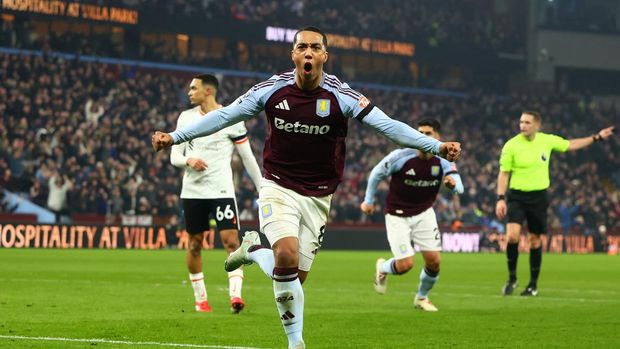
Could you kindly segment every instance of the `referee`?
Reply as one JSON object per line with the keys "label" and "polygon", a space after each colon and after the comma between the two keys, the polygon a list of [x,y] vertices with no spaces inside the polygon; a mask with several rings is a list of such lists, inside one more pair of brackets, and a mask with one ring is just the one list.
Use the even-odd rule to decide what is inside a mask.
{"label": "referee", "polygon": [[508,215],[507,232],[507,255],[509,279],[502,290],[504,295],[511,295],[517,286],[516,271],[517,267],[519,238],[523,221],[527,221],[529,233],[528,237],[530,252],[530,281],[521,296],[534,296],[538,295],[537,282],[542,260],[542,249],[540,235],[547,233],[547,210],[549,203],[546,190],[550,186],[549,173],[549,164],[551,152],[556,151],[563,152],[576,150],[587,147],[595,142],[605,140],[612,135],[614,127],[608,127],[591,136],[567,140],[555,135],[539,132],[541,124],[541,115],[535,111],[523,111],[520,118],[520,133],[506,142],[502,150],[500,158],[500,168],[497,184],[497,194],[496,215],[500,220]]}

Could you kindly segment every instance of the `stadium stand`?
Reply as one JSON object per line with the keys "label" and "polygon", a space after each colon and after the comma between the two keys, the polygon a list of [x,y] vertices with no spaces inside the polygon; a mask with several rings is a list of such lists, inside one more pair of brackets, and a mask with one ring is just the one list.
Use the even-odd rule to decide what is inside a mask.
{"label": "stadium stand", "polygon": [[[370,37],[387,37],[397,40],[415,40],[432,46],[451,45],[473,45],[479,48],[512,51],[524,50],[524,38],[517,33],[523,32],[524,20],[513,14],[524,10],[515,2],[510,2],[516,12],[509,12],[507,7],[500,16],[493,9],[493,0],[450,0],[439,3],[430,1],[403,1],[391,0],[380,2],[338,2],[327,0],[308,1],[298,0],[274,1],[245,0],[203,1],[178,0],[174,1],[148,0],[122,0],[118,1],[106,1],[106,4],[139,9],[145,13],[153,12],[172,17],[191,17],[200,18],[205,21],[222,20],[258,23],[295,28],[307,18],[312,18],[315,25],[340,34],[355,34],[364,33]],[[452,36],[447,34],[456,32],[464,34],[460,36]],[[386,9],[398,9],[393,11],[386,11]]]}
{"label": "stadium stand", "polygon": [[[447,56],[469,52],[496,58],[498,52],[521,55],[524,51],[524,16],[509,15],[509,11],[495,11],[491,0],[446,1],[439,3],[424,1],[400,1],[348,3],[323,0],[310,2],[298,0],[278,1],[236,0],[216,1],[112,1],[107,4],[139,9],[141,18],[165,18],[171,25],[186,22],[196,23],[196,27],[227,25],[232,30],[239,30],[239,26],[250,26],[255,33],[266,26],[294,28],[312,18],[312,22],[334,34],[360,36],[379,39],[395,40],[415,44],[415,57],[424,61],[424,65],[414,69],[415,73],[405,75],[400,72],[367,72],[360,68],[356,73],[356,80],[405,85],[457,89],[465,89],[477,84],[476,75],[458,74],[460,78],[447,80],[447,72],[436,66],[437,57]],[[217,49],[192,50],[182,53],[170,37],[164,38],[151,28],[129,39],[127,34],[115,34],[109,27],[96,29],[74,23],[62,26],[25,16],[17,16],[13,21],[4,21],[0,16],[0,46],[27,49],[76,53],[80,54],[186,64],[197,64],[213,67],[269,72],[286,70],[289,61],[286,56],[274,57],[272,50],[257,47],[255,37],[245,39],[241,36],[221,44]],[[330,71],[341,76],[348,74],[346,63],[336,59],[330,62]],[[394,59],[390,64],[401,66],[403,71],[420,62]],[[515,2],[509,2],[517,13],[524,10]],[[48,29],[40,30],[42,23],[47,23]],[[393,8],[399,11],[385,11],[385,8]]]}
{"label": "stadium stand", "polygon": [[[52,56],[32,56],[0,54],[0,161],[1,185],[43,206],[49,204],[50,177],[61,175],[68,184],[65,213],[72,216],[94,214],[113,217],[124,213],[162,215],[178,221],[179,171],[169,164],[168,154],[154,154],[148,145],[152,129],[173,129],[178,112],[187,107],[185,85],[191,76],[186,73],[155,71],[126,66],[68,60]],[[464,140],[465,151],[459,165],[467,192],[458,199],[444,192],[437,208],[439,222],[485,226],[491,229],[503,229],[494,217],[494,186],[499,152],[503,141],[516,133],[518,116],[524,107],[542,110],[544,129],[568,137],[581,135],[620,120],[620,111],[613,105],[605,107],[586,95],[575,94],[542,96],[472,94],[466,97],[435,97],[374,89],[361,89],[371,100],[396,118],[412,124],[422,117],[437,117],[444,123],[444,137]],[[614,139],[578,153],[556,155],[552,165],[554,176],[551,226],[564,231],[577,230],[591,233],[599,223],[612,227],[620,225],[620,195],[616,189],[620,162],[618,139]],[[368,172],[393,146],[367,128],[350,122],[346,178],[334,198],[331,221],[344,223],[381,221],[381,214],[365,219],[359,211]],[[219,98],[226,105],[259,80],[227,76],[223,80]],[[234,165],[240,203],[254,199],[253,187],[237,161]],[[264,118],[259,116],[247,123],[255,151],[260,154],[264,137]],[[386,187],[381,187],[378,196],[384,196]]]}

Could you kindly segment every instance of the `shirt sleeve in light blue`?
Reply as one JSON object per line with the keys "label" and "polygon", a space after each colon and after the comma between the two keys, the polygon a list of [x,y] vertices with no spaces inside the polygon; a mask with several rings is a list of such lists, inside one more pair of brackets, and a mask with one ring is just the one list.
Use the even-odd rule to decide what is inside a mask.
{"label": "shirt sleeve in light blue", "polygon": [[372,170],[369,177],[364,199],[364,202],[368,204],[373,204],[378,185],[381,181],[386,179],[392,174],[400,170],[409,159],[416,156],[415,152],[410,149],[397,149],[389,154],[376,165]]}
{"label": "shirt sleeve in light blue", "polygon": [[389,117],[377,107],[374,107],[361,121],[368,125],[400,146],[417,149],[434,154],[438,154],[440,147],[443,143],[431,137],[425,135],[404,123]]}
{"label": "shirt sleeve in light blue", "polygon": [[170,134],[173,139],[175,145],[195,138],[209,135],[236,123],[250,119],[263,110],[267,100],[275,90],[276,86],[275,80],[279,77],[277,75],[264,82],[258,84],[253,87],[245,94],[226,107],[215,110],[208,113],[199,121],[190,125],[185,126],[176,130]]}
{"label": "shirt sleeve in light blue", "polygon": [[336,97],[338,101],[340,107],[342,111],[344,116],[351,118],[355,118],[367,107],[370,102],[364,95],[359,92],[355,90],[351,89],[347,83],[342,83],[336,88],[323,85],[329,90],[333,92]]}
{"label": "shirt sleeve in light blue", "polygon": [[456,185],[452,191],[456,194],[462,194],[464,191],[464,186],[461,178],[458,172],[456,164],[440,157],[440,161],[444,175],[445,176],[451,176],[455,179]]}

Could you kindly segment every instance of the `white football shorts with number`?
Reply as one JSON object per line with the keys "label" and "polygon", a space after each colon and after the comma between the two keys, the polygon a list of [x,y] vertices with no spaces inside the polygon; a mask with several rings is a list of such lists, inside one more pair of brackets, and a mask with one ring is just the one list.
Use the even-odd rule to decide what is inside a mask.
{"label": "white football shorts with number", "polygon": [[285,188],[270,180],[262,179],[258,202],[259,210],[260,229],[272,245],[279,240],[285,237],[295,237],[299,239],[299,269],[303,271],[309,271],[315,257],[322,243],[329,212],[332,195],[322,197],[304,196],[292,190]]}
{"label": "white football shorts with number", "polygon": [[441,251],[441,235],[439,230],[435,213],[432,207],[415,216],[404,217],[388,214],[385,215],[387,235],[390,247],[393,254],[396,259],[400,259],[412,256],[415,254],[411,241],[422,251]]}

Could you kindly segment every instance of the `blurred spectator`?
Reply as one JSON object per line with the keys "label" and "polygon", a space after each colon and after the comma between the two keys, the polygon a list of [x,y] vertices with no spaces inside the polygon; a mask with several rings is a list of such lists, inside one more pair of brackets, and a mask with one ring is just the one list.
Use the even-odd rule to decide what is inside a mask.
{"label": "blurred spectator", "polygon": [[570,199],[567,198],[563,199],[558,207],[558,214],[560,222],[561,227],[564,234],[569,234],[571,229],[575,224],[575,215],[578,211],[579,207],[571,203]]}
{"label": "blurred spectator", "polygon": [[1,185],[0,188],[0,213],[14,213],[17,208],[17,204],[11,206],[8,201],[7,198],[6,194],[3,187]]}
{"label": "blurred spectator", "polygon": [[95,126],[97,126],[99,118],[103,115],[104,111],[104,109],[102,105],[91,99],[88,99],[88,100],[85,105],[85,112],[86,120],[90,122]]}
{"label": "blurred spectator", "polygon": [[35,180],[32,185],[30,189],[29,195],[30,201],[31,201],[36,204],[43,207],[46,204],[47,200],[47,193],[45,189],[42,185],[41,182]]}
{"label": "blurred spectator", "polygon": [[12,173],[10,168],[4,168],[4,169],[1,176],[0,177],[0,188],[6,189],[10,191],[13,191],[15,187],[13,178]]}
{"label": "blurred spectator", "polygon": [[248,198],[243,201],[243,208],[242,206],[241,212],[239,216],[239,220],[248,221],[253,221],[257,219],[257,208],[253,203],[252,199]]}
{"label": "blurred spectator", "polygon": [[121,215],[123,212],[124,203],[120,188],[118,186],[114,186],[112,190],[110,197],[110,200],[108,204],[109,210],[109,214],[116,215]]}
{"label": "blurred spectator", "polygon": [[48,185],[49,193],[47,203],[47,207],[55,214],[56,218],[56,223],[61,223],[62,216],[68,214],[67,205],[67,193],[71,186],[71,181],[64,175],[57,173],[49,179]]}

